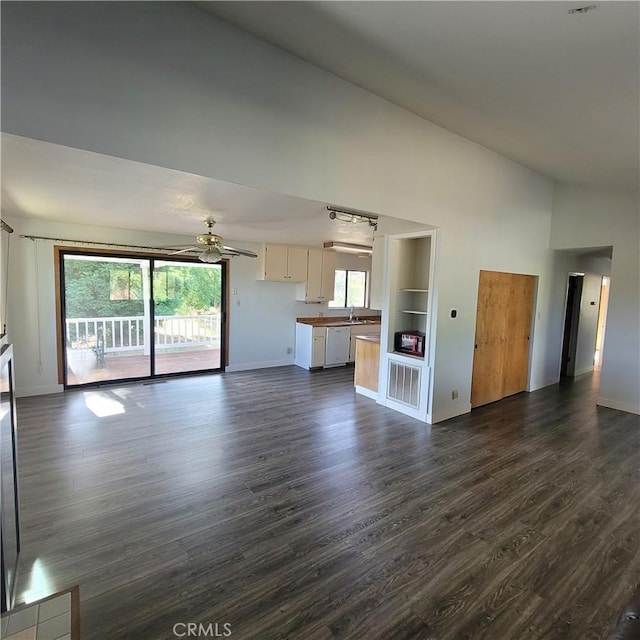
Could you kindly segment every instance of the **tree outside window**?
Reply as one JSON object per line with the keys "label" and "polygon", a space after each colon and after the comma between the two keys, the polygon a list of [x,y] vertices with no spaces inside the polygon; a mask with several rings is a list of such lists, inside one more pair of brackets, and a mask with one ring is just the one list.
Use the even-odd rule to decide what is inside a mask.
{"label": "tree outside window", "polygon": [[329,307],[334,308],[345,308],[350,307],[363,308],[367,306],[367,271],[337,269],[335,272],[335,281],[334,296],[333,300],[329,302]]}

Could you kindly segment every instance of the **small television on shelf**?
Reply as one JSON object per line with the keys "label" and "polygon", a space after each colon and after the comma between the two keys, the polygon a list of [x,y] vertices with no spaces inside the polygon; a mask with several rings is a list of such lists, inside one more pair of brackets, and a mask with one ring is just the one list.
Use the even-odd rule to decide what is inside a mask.
{"label": "small television on shelf", "polygon": [[394,346],[394,350],[397,352],[415,356],[424,357],[425,351],[425,332],[410,330],[408,331],[400,331],[395,333]]}

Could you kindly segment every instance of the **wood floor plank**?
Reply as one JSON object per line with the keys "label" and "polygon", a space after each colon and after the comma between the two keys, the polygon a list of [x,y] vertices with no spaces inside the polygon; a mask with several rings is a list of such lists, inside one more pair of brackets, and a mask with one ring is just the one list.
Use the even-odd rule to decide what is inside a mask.
{"label": "wood floor plank", "polygon": [[[351,368],[309,372],[293,366],[268,370],[182,378],[154,384],[130,384],[91,390],[92,403],[82,391],[18,400],[23,543],[18,580],[18,599],[30,587],[31,569],[35,562],[54,591],[80,583],[83,637],[87,640],[162,640],[174,638],[175,623],[231,624],[232,639],[292,639],[549,640],[602,638],[613,624],[622,599],[640,579],[640,417],[595,406],[598,378],[589,376],[529,394],[519,394],[430,428],[354,393]],[[99,417],[90,409],[102,400],[119,412]]]}

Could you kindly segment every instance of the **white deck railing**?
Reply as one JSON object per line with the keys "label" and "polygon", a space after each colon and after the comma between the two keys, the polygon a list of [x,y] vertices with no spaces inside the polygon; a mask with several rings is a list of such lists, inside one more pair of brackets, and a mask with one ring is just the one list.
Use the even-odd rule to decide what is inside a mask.
{"label": "white deck railing", "polygon": [[[148,340],[145,340],[145,328],[148,323],[143,315],[133,317],[89,318],[78,318],[66,319],[66,338],[68,347],[72,349],[80,349],[95,348],[99,337],[103,340],[105,353],[139,350],[148,348]],[[217,314],[209,315],[175,316],[157,316],[154,323],[155,349],[211,345],[219,345],[220,339],[221,316]]]}

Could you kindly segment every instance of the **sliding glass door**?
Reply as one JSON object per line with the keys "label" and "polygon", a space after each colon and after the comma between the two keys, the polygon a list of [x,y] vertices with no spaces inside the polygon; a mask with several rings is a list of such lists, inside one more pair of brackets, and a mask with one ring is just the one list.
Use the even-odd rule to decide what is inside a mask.
{"label": "sliding glass door", "polygon": [[186,263],[154,260],[153,276],[155,374],[165,374],[221,368],[222,328],[222,264]]}
{"label": "sliding glass door", "polygon": [[203,264],[189,261],[62,251],[60,259],[60,280],[64,353],[64,384],[68,386],[222,369],[224,365],[224,281],[226,277],[226,264]]}

